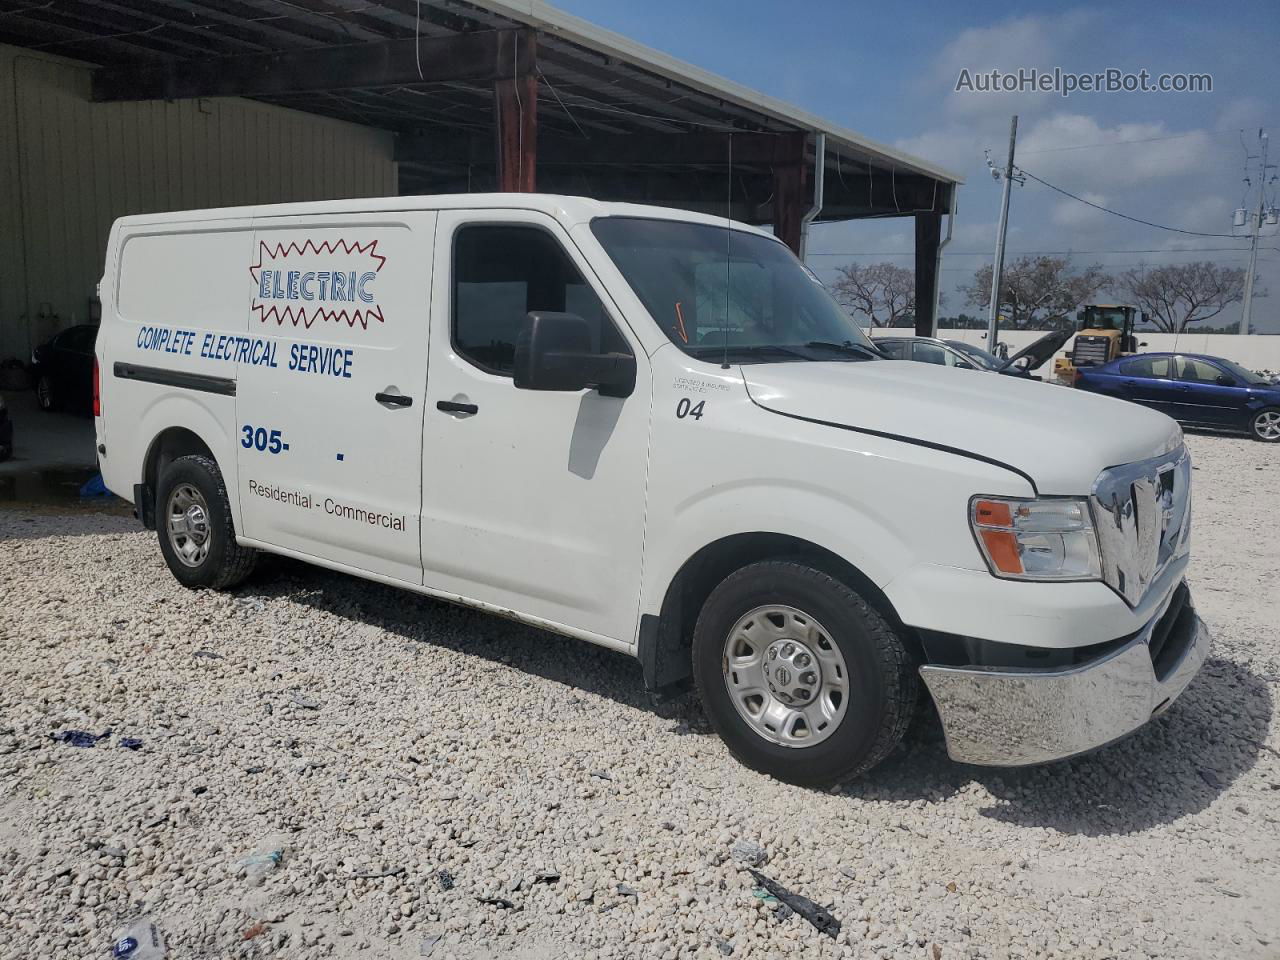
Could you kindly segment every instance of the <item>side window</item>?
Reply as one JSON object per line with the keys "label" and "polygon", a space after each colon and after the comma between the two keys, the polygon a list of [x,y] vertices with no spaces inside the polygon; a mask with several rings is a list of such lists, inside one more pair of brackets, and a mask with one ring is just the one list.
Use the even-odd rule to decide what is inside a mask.
{"label": "side window", "polygon": [[908,359],[908,350],[910,345],[909,341],[878,341],[877,346],[891,359],[901,360]]}
{"label": "side window", "polygon": [[1208,384],[1216,384],[1218,377],[1224,375],[1223,371],[1215,365],[1202,360],[1186,357],[1178,357],[1179,380]]}
{"label": "side window", "polygon": [[1142,357],[1123,364],[1121,369],[1124,375],[1133,377],[1167,379],[1170,375],[1170,358],[1166,356],[1160,357]]}
{"label": "side window", "polygon": [[913,359],[917,361],[941,365],[947,364],[947,351],[939,345],[922,341],[916,341],[913,346]]}
{"label": "side window", "polygon": [[602,353],[631,351],[607,315],[602,304],[553,235],[536,227],[505,225],[473,225],[458,229],[454,242],[451,338],[459,355],[488,372],[510,376],[514,365],[515,344],[526,314],[530,311],[571,312],[584,318],[591,329],[593,348]]}

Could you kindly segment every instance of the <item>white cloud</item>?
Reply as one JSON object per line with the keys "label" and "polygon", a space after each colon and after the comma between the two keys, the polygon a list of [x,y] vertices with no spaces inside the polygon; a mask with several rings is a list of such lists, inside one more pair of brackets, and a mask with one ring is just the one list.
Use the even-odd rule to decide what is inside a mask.
{"label": "white cloud", "polygon": [[1018,138],[1017,162],[1036,174],[1067,189],[1129,186],[1205,171],[1213,160],[1214,146],[1209,134],[1205,130],[1174,131],[1161,122],[1131,122],[1104,126],[1093,117],[1081,114],[1058,113],[1037,122]]}
{"label": "white cloud", "polygon": [[1051,71],[1055,67],[1069,68],[1065,61],[1075,41],[1097,18],[1091,11],[1075,10],[1052,16],[1028,16],[1009,19],[990,26],[965,29],[945,46],[935,61],[934,78],[948,86],[946,105],[949,110],[962,115],[1008,114],[1046,102],[1057,95],[1045,92],[997,92],[955,91],[955,85],[962,69],[974,74],[998,70],[1005,73],[1017,72],[1020,68]]}
{"label": "white cloud", "polygon": [[[1052,221],[1059,226],[1070,228],[1092,227],[1108,215],[1104,212],[1069,198],[1065,198],[1054,205],[1051,215]],[[1105,206],[1107,202],[1107,196],[1094,192],[1085,192],[1078,195],[1092,203]]]}

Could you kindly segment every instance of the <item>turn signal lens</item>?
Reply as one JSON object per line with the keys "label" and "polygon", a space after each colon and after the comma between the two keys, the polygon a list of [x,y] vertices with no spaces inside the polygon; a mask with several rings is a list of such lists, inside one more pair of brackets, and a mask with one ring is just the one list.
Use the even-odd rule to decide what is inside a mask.
{"label": "turn signal lens", "polygon": [[971,525],[983,556],[992,574],[998,577],[1029,580],[1099,580],[1101,572],[1098,543],[1087,501],[1076,499],[1011,500],[1000,498],[975,498],[971,503]]}
{"label": "turn signal lens", "polygon": [[101,416],[100,377],[100,373],[98,361],[95,355],[92,370],[92,406],[93,414],[96,418]]}

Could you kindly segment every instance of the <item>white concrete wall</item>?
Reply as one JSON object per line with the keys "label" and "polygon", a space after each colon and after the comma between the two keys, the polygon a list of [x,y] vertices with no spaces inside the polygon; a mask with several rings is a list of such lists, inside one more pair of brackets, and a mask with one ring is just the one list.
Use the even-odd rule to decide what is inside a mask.
{"label": "white concrete wall", "polygon": [[[1141,352],[1177,352],[1196,353],[1222,357],[1233,360],[1250,369],[1280,371],[1280,335],[1182,334],[1139,332],[1138,337],[1139,343],[1146,343]],[[1045,331],[1001,331],[1000,341],[1008,344],[1011,355],[1043,335]],[[939,331],[939,337],[964,341],[986,349],[985,331],[970,329],[944,329]],[[873,337],[910,335],[911,330],[903,328],[875,328],[870,331]],[[1041,374],[1052,370],[1051,362],[1041,369]],[[1068,341],[1068,349],[1073,341]]]}

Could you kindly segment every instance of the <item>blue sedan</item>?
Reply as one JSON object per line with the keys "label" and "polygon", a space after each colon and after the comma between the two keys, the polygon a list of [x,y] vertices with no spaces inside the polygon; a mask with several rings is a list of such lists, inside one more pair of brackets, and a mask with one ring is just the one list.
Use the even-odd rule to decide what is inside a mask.
{"label": "blue sedan", "polygon": [[1256,439],[1267,442],[1280,442],[1280,386],[1230,360],[1204,355],[1165,353],[1148,353],[1123,358],[1095,367],[1077,368],[1076,388],[1133,401],[1165,413],[1184,424],[1247,432]]}

